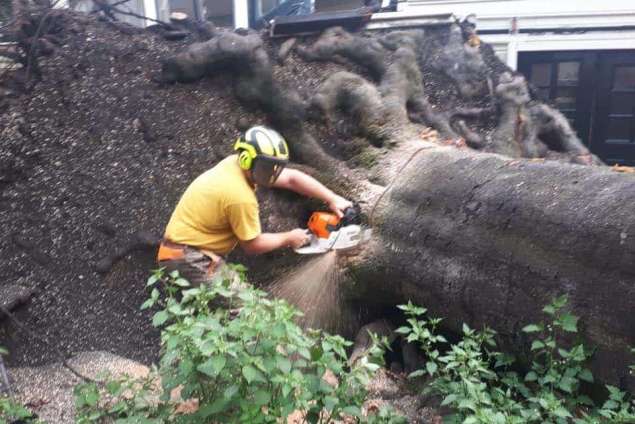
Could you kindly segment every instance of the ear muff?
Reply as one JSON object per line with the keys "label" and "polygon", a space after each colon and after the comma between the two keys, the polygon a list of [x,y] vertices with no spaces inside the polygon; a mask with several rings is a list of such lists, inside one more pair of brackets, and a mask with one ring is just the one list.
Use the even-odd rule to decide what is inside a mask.
{"label": "ear muff", "polygon": [[247,150],[242,150],[239,155],[238,159],[240,168],[244,170],[250,170],[253,164],[253,159],[254,159]]}
{"label": "ear muff", "polygon": [[234,150],[239,151],[239,156],[238,158],[239,162],[239,166],[244,170],[249,170],[253,165],[253,161],[257,155],[255,147],[245,142],[239,138],[236,142],[234,146]]}

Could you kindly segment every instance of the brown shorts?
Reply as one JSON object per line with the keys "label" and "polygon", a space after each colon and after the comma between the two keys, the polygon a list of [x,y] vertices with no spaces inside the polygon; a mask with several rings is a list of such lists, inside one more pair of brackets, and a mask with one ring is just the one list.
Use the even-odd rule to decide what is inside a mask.
{"label": "brown shorts", "polygon": [[190,282],[192,286],[198,286],[202,284],[211,284],[215,281],[229,281],[228,287],[232,290],[236,291],[247,286],[242,280],[239,274],[228,266],[226,262],[219,256],[215,255],[212,257],[195,248],[189,246],[172,243],[168,241],[163,241],[159,249],[158,258],[158,265],[165,268],[167,272],[178,271],[181,276]]}

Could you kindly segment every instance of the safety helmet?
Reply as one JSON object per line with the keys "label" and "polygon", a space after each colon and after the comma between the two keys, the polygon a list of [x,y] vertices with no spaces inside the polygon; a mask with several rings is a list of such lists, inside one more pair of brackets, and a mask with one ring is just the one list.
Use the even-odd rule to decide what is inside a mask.
{"label": "safety helmet", "polygon": [[234,146],[235,150],[239,151],[239,164],[242,170],[250,170],[252,178],[256,184],[267,186],[273,185],[288,162],[289,160],[289,151],[285,139],[277,132],[269,128],[262,126],[256,126],[247,130],[242,137],[237,140]]}

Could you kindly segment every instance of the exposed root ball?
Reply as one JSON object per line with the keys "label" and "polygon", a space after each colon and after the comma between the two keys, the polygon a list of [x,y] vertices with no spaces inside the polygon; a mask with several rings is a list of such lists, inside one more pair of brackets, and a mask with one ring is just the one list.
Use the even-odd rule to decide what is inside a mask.
{"label": "exposed root ball", "polygon": [[306,60],[311,60],[332,61],[338,58],[346,58],[359,65],[368,69],[373,76],[373,78],[380,79],[385,71],[385,51],[381,45],[376,39],[369,37],[364,37],[351,34],[340,27],[335,27],[326,30],[318,40],[311,47],[299,47],[296,51]]}
{"label": "exposed root ball", "polygon": [[321,111],[328,123],[334,122],[339,111],[348,115],[354,122],[360,134],[366,137],[375,145],[379,145],[386,136],[382,128],[386,122],[385,110],[381,96],[376,87],[365,79],[349,72],[338,72],[324,82],[312,100],[313,106]]}

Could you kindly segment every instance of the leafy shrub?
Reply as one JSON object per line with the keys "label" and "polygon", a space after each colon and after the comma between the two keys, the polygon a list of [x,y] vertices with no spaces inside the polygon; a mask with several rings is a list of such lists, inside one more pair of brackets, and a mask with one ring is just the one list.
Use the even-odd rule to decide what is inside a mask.
{"label": "leafy shrub", "polygon": [[513,356],[496,351],[495,331],[487,328],[479,332],[463,324],[462,339],[441,354],[436,346],[447,341],[435,332],[440,320],[425,317],[426,310],[411,304],[399,306],[407,314],[407,325],[396,330],[412,342],[418,343],[428,358],[425,369],[413,372],[410,377],[428,374],[433,378],[426,390],[443,396],[442,405],[446,405],[456,412],[445,422],[466,424],[485,423],[489,424],[538,423],[569,423],[584,424],[608,422],[613,423],[635,423],[635,402],[630,396],[611,386],[607,386],[609,398],[600,408],[588,397],[580,393],[581,382],[593,382],[592,373],[584,366],[591,353],[580,343],[567,350],[558,343],[564,333],[576,334],[578,318],[565,311],[567,297],[560,297],[542,309],[549,318],[549,323],[532,324],[523,328],[523,332],[533,336],[529,371],[521,374]]}
{"label": "leafy shrub", "polygon": [[[249,287],[236,295],[228,287],[228,281],[219,281],[210,286],[193,287],[176,273],[165,275],[159,270],[148,279],[151,295],[141,308],[161,307],[153,318],[154,325],[161,328],[162,353],[158,368],[145,380],[119,379],[100,387],[95,384],[84,384],[76,388],[77,419],[79,423],[99,422],[112,418],[118,423],[199,423],[208,422],[275,423],[294,412],[302,414],[308,423],[324,423],[347,416],[358,422],[362,419],[360,407],[366,396],[365,386],[373,373],[379,366],[376,362],[383,352],[378,344],[373,345],[370,358],[363,358],[351,369],[347,364],[346,349],[351,343],[340,337],[313,330],[305,332],[293,322],[300,313],[283,300],[269,299],[264,292]],[[372,418],[374,423],[401,423],[391,411],[384,411]],[[176,390],[188,402],[172,399],[171,393]],[[230,307],[213,307],[223,299]]]}

